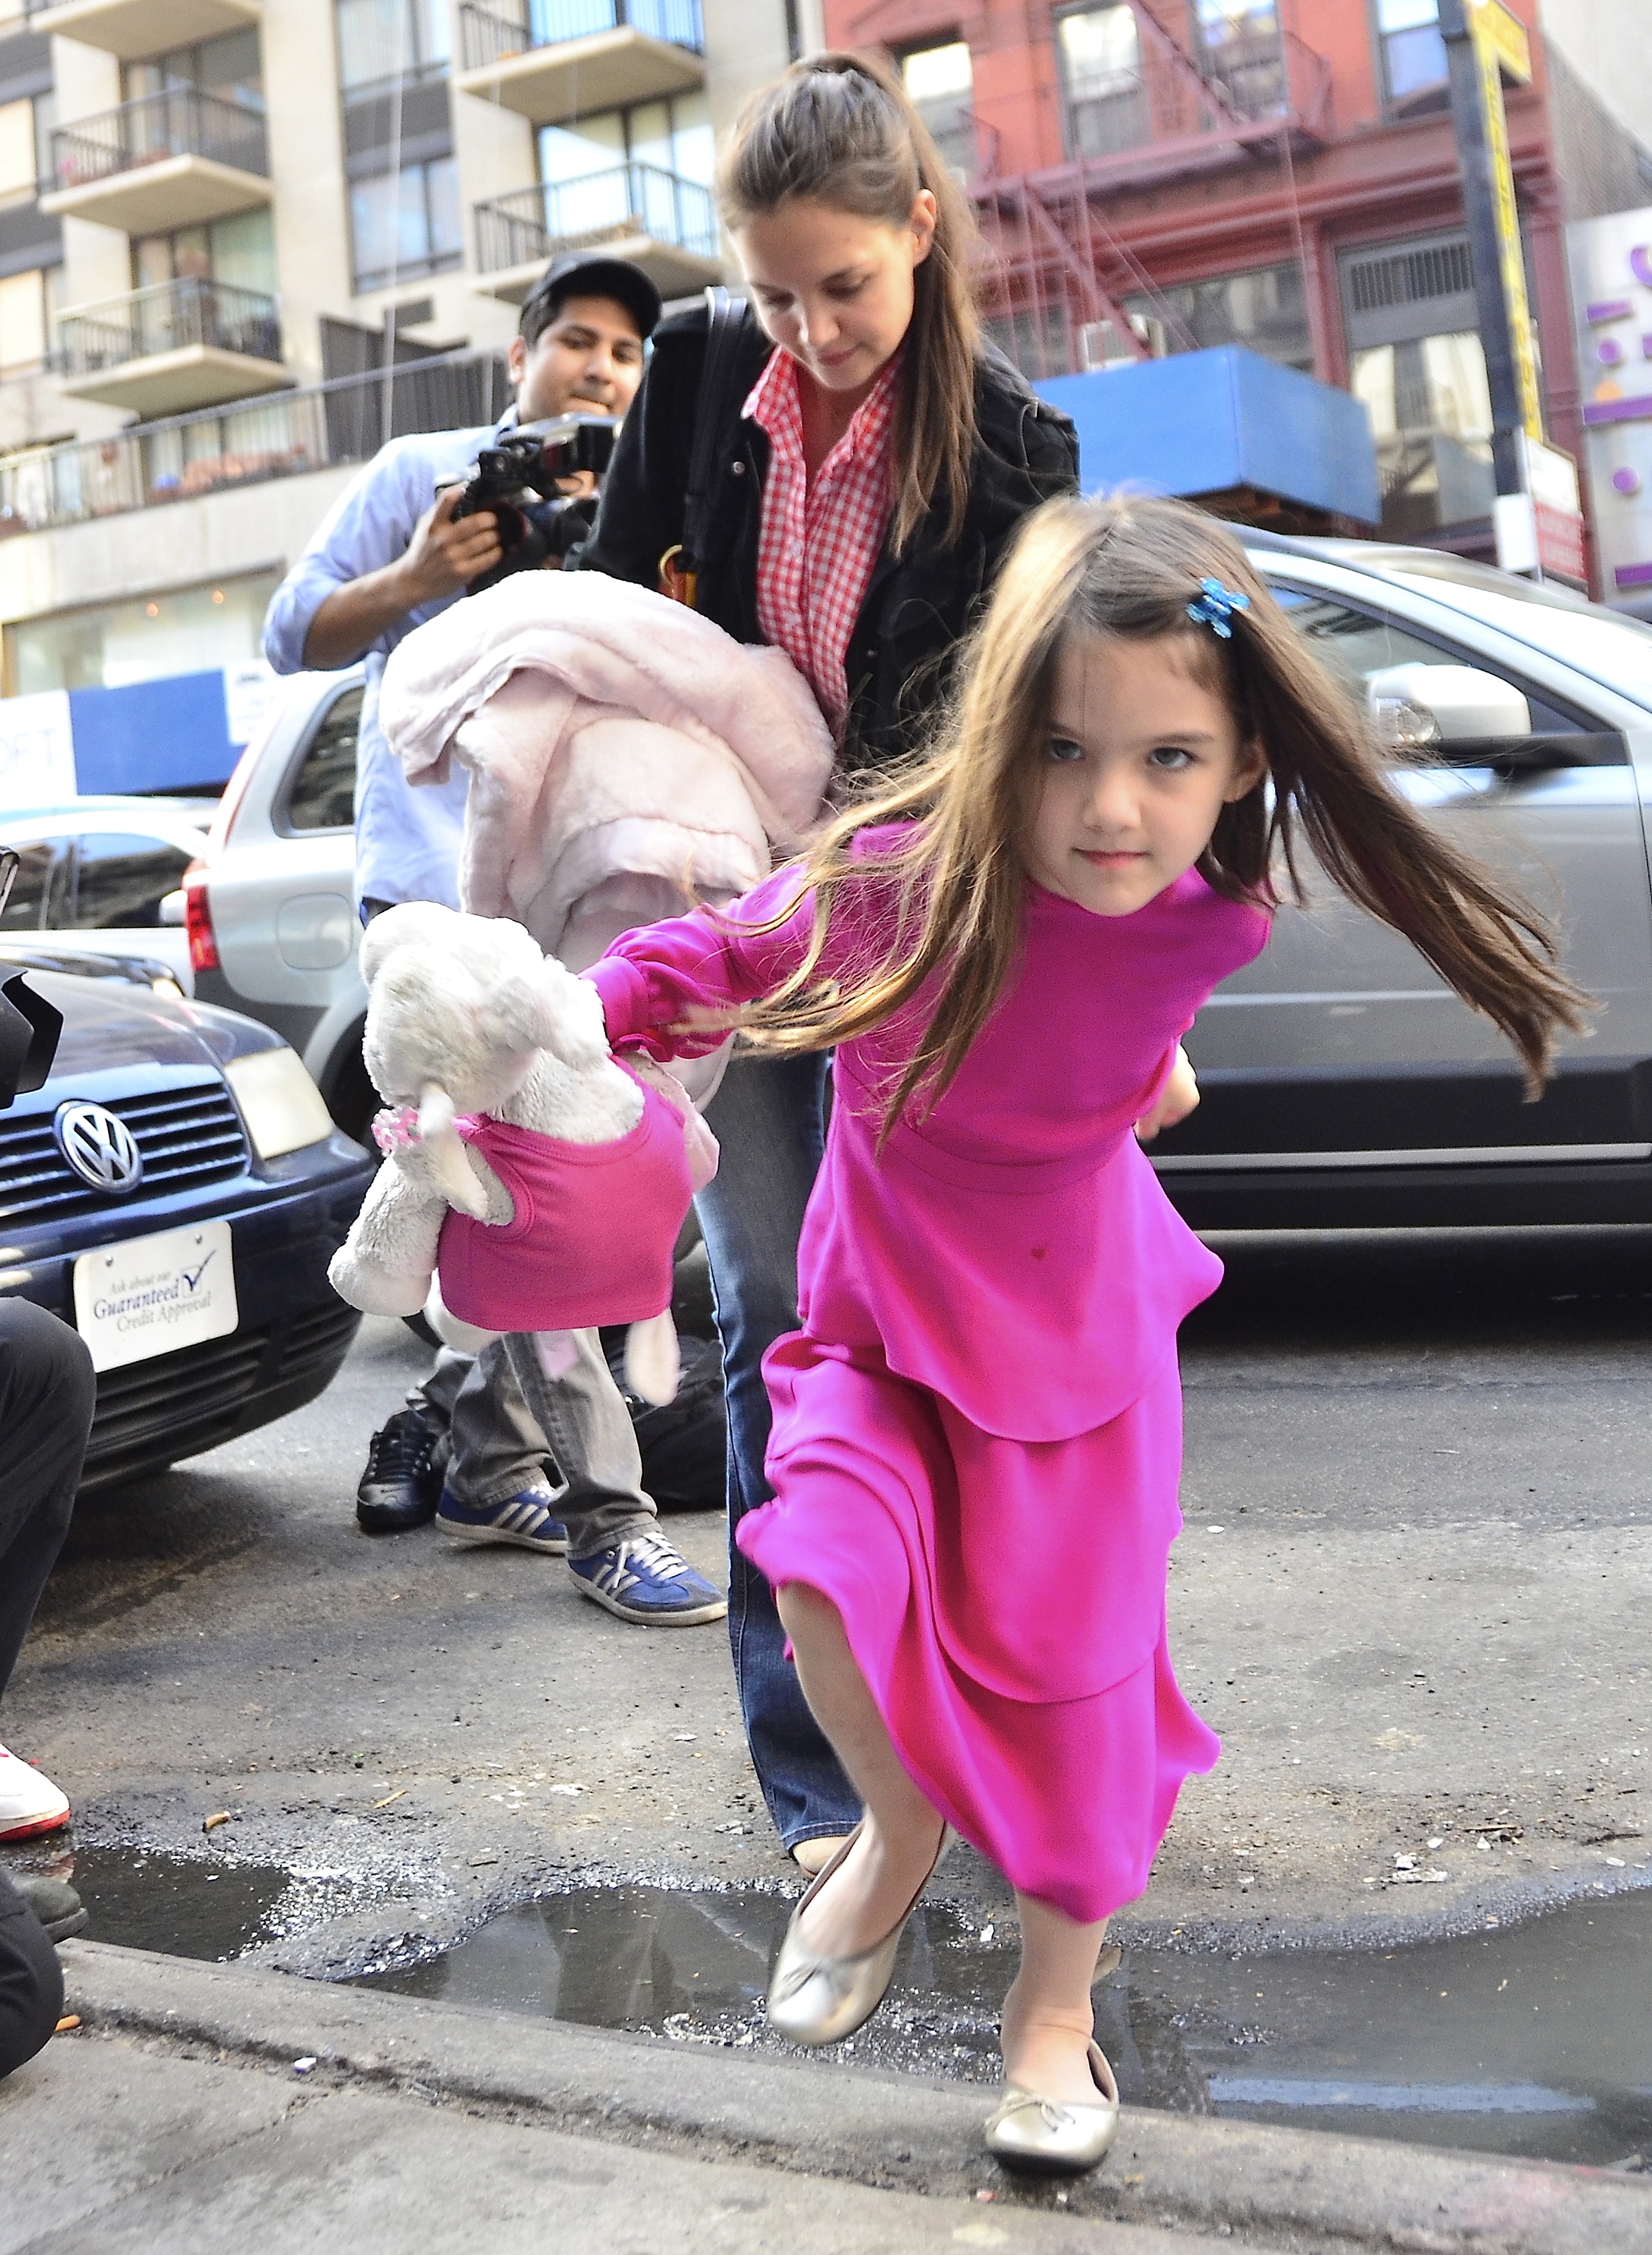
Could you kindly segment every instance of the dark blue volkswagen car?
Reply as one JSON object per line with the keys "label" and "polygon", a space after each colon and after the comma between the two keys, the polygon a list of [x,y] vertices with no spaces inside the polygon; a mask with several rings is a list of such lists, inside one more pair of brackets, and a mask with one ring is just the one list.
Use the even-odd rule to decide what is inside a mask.
{"label": "dark blue volkswagen car", "polygon": [[335,1128],[300,1059],[267,1028],[232,1012],[186,1001],[159,966],[61,957],[62,970],[39,967],[50,956],[0,953],[0,979],[28,964],[27,987],[63,1017],[55,1057],[45,1082],[0,1110],[0,1294],[25,1296],[76,1327],[88,1342],[97,1372],[97,1405],[82,1485],[101,1487],[153,1472],[299,1408],[326,1388],[344,1358],[359,1319],[327,1285],[326,1269],[358,1208],[376,1162]]}

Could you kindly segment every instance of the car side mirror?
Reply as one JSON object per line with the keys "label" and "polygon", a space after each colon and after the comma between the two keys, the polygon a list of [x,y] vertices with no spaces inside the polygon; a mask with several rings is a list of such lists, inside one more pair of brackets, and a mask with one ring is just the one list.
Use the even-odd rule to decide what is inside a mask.
{"label": "car side mirror", "polygon": [[186,924],[186,906],[185,891],[180,888],[162,896],[158,906],[158,921],[161,927],[182,928]]}
{"label": "car side mirror", "polygon": [[0,1109],[8,1108],[18,1092],[32,1092],[44,1085],[54,1061],[63,1026],[61,1013],[27,987],[25,974],[19,972],[0,983]]}
{"label": "car side mirror", "polygon": [[1367,692],[1372,718],[1383,741],[1395,750],[1415,753],[1439,749],[1449,758],[1454,748],[1473,744],[1494,761],[1496,745],[1515,746],[1533,735],[1533,726],[1528,700],[1522,693],[1500,678],[1478,669],[1452,664],[1415,662],[1379,670],[1367,677]]}

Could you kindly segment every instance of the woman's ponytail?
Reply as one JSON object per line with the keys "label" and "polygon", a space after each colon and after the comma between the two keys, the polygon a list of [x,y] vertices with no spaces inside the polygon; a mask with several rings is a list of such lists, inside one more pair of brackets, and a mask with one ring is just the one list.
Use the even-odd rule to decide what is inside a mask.
{"label": "woman's ponytail", "polygon": [[927,188],[936,200],[937,222],[930,253],[914,271],[914,309],[903,362],[895,432],[896,488],[890,532],[893,551],[901,555],[939,496],[946,502],[944,545],[952,545],[962,530],[976,434],[974,390],[981,333],[972,281],[976,237],[972,208],[897,78],[882,61],[851,52],[826,52],[791,67],[783,77],[749,100],[719,163],[718,195],[722,219],[732,232],[794,199],[805,198],[859,216],[904,227],[918,191]]}

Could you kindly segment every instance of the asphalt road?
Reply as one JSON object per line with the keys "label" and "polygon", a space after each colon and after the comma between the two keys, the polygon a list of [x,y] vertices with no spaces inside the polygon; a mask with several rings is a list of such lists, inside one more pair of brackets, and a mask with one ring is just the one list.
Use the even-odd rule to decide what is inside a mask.
{"label": "asphalt road", "polygon": [[[1185,1332],[1187,1530],[1174,1554],[1169,1605],[1178,1675],[1226,1742],[1216,1774],[1189,1786],[1147,1897],[1119,1923],[1124,1939],[1480,1924],[1575,1888],[1652,1880],[1651,1465],[1652,1231],[1219,1240],[1229,1282]],[[297,1970],[344,1972],[450,1938],[489,1908],[573,1875],[780,1886],[790,1879],[745,1764],[721,1626],[664,1632],[626,1626],[580,1598],[560,1561],[416,1535],[370,1542],[355,1531],[351,1500],[367,1437],[423,1368],[425,1352],[399,1324],[368,1322],[335,1387],[308,1410],[140,1487],[84,1502],[4,1705],[4,1736],[71,1792],[82,1841],[130,1841],[306,1874],[302,1914],[261,1956]],[[669,1521],[696,1565],[721,1573],[721,1525],[711,1514]],[[943,1889],[990,1908],[1003,1897],[995,1874],[960,1856]]]}

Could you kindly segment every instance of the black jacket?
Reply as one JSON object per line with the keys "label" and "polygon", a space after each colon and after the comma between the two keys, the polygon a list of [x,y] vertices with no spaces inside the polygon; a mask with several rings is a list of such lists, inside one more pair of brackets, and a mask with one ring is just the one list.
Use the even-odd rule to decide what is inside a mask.
{"label": "black jacket", "polygon": [[[851,635],[845,664],[850,699],[840,766],[845,774],[902,754],[917,741],[946,660],[967,629],[1019,520],[1044,499],[1077,491],[1078,444],[1071,420],[1039,398],[1002,353],[988,348],[976,381],[977,441],[963,531],[951,549],[940,549],[941,514],[926,518],[900,560],[883,545]],[[683,537],[683,517],[708,318],[699,307],[671,320],[657,333],[650,364],[614,453],[594,530],[571,563],[644,585],[657,586],[660,556]],[[748,313],[722,415],[705,554],[699,561],[695,607],[742,643],[761,643],[755,587],[762,481],[768,462],[768,438],[739,412],[772,347]]]}

